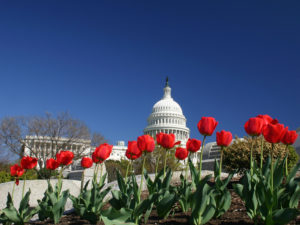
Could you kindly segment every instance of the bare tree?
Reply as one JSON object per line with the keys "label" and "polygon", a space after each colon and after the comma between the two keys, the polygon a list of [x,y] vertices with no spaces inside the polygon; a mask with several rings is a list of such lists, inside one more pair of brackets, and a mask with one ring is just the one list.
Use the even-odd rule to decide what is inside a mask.
{"label": "bare tree", "polygon": [[108,142],[102,134],[98,133],[93,133],[91,140],[91,145],[92,147],[96,147],[100,145],[101,144]]}
{"label": "bare tree", "polygon": [[[69,114],[64,112],[54,116],[48,112],[44,116],[22,117],[5,117],[0,122],[0,142],[2,147],[21,157],[25,154],[39,158],[39,168],[45,168],[46,160],[54,156],[61,150],[69,150],[73,151],[76,159],[80,158],[87,153],[87,151],[91,146],[91,134],[86,124],[79,120],[72,118]],[[92,135],[98,138],[94,140],[105,140],[103,136],[99,134]]]}

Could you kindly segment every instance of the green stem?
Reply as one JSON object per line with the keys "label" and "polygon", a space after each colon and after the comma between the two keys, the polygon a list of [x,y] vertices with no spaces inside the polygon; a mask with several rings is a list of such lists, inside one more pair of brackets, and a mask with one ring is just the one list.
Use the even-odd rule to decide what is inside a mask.
{"label": "green stem", "polygon": [[81,187],[80,191],[81,189],[80,194],[82,194],[83,188],[84,178],[84,174],[85,170],[83,170],[81,180]]}
{"label": "green stem", "polygon": [[27,169],[24,174],[24,179],[22,191],[22,200],[24,196],[25,187],[26,179],[26,175]]}
{"label": "green stem", "polygon": [[200,154],[199,169],[199,181],[201,181],[201,177],[202,167],[202,161],[204,148],[205,138],[206,140],[206,135],[204,135],[202,143],[202,146],[200,150],[201,150]]}
{"label": "green stem", "polygon": [[98,177],[98,173],[100,164],[98,163],[96,164],[95,175],[95,181],[97,184]]}
{"label": "green stem", "polygon": [[263,147],[264,139],[265,138],[261,137],[261,149],[260,164],[260,169],[262,173],[263,161],[264,157],[263,156]]}
{"label": "green stem", "polygon": [[252,178],[253,175],[253,150],[254,142],[254,138],[253,136],[251,142],[250,157],[250,174]]}
{"label": "green stem", "polygon": [[103,184],[101,183],[100,183],[102,178],[103,168],[103,162],[101,165],[100,172],[99,185],[100,186]]}
{"label": "green stem", "polygon": [[142,189],[143,183],[143,173],[145,164],[146,154],[144,154],[144,157],[142,167],[141,177],[141,181],[139,189],[139,193],[138,191],[139,195],[139,204],[140,202]]}
{"label": "green stem", "polygon": [[287,178],[289,172],[288,171],[288,158],[289,154],[288,145],[286,145],[286,150],[285,148],[286,155],[285,168],[285,172]]}
{"label": "green stem", "polygon": [[125,183],[127,183],[128,169],[129,171],[130,162],[128,162],[126,170],[125,179]]}
{"label": "green stem", "polygon": [[94,171],[93,180],[96,181],[96,173],[98,165],[97,163],[94,169]]}
{"label": "green stem", "polygon": [[166,167],[167,157],[168,153],[167,155],[168,151],[167,148],[165,152],[164,166],[164,179],[165,177]]}
{"label": "green stem", "polygon": [[156,178],[157,172],[158,171],[159,159],[160,159],[159,154],[156,161],[155,175],[155,179]]}
{"label": "green stem", "polygon": [[130,160],[129,174],[129,176],[133,174],[134,174],[133,169],[133,160]]}
{"label": "green stem", "polygon": [[62,179],[63,165],[62,167],[59,174],[58,185],[58,189],[57,198],[58,200],[62,187]]}
{"label": "green stem", "polygon": [[273,169],[274,171],[273,166],[273,157],[274,143],[272,143],[271,156],[271,191],[273,196]]}
{"label": "green stem", "polygon": [[185,180],[187,180],[188,172],[188,163],[190,159],[190,154],[192,153],[189,153],[188,158],[186,162],[185,175]]}
{"label": "green stem", "polygon": [[13,186],[12,195],[12,199],[13,201],[15,187],[16,181],[16,176],[15,178]]}
{"label": "green stem", "polygon": [[221,146],[220,159],[219,170],[219,174],[221,180],[222,165],[222,161],[223,155],[224,146]]}

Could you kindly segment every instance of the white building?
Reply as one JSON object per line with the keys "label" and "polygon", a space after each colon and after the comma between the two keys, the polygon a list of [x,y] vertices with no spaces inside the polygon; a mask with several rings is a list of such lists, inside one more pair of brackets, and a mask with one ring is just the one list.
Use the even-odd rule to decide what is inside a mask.
{"label": "white building", "polygon": [[23,143],[24,153],[24,155],[28,155],[33,156],[39,158],[49,158],[55,156],[55,153],[61,150],[69,150],[71,151],[80,153],[84,155],[89,155],[91,152],[90,140],[80,139],[72,139],[61,137],[54,137],[54,138],[46,136],[26,136]]}
{"label": "white building", "polygon": [[179,104],[172,98],[171,93],[171,89],[168,83],[168,77],[166,83],[164,90],[164,94],[161,100],[154,104],[152,111],[147,121],[148,125],[144,130],[144,134],[148,134],[155,138],[157,134],[161,132],[169,134],[171,133],[175,134],[176,141],[180,141],[184,144],[189,139],[190,131],[186,124],[186,119]]}
{"label": "white building", "polygon": [[109,158],[109,160],[114,160],[118,161],[122,159],[127,159],[125,155],[126,149],[127,151],[127,146],[126,146],[124,141],[118,141],[116,146],[115,144],[113,147],[113,148],[112,152]]}
{"label": "white building", "polygon": [[[190,136],[190,130],[186,125],[186,119],[180,106],[171,96],[171,89],[168,83],[168,78],[167,78],[162,99],[155,103],[152,109],[152,112],[147,120],[147,126],[144,130],[144,134],[148,134],[154,138],[156,138],[156,134],[161,132],[170,134],[171,133],[175,134],[176,141],[181,141],[183,147]],[[26,136],[24,141],[25,145],[24,150],[25,155],[31,155],[40,158],[49,158],[54,156],[50,153],[57,150],[70,150],[70,151],[83,153],[82,155],[90,156],[95,149],[91,144],[91,140],[73,140],[71,144],[68,138],[59,138],[53,142],[53,138],[47,137]],[[118,141],[116,145],[114,145],[111,155],[108,159],[112,160],[117,160],[126,159],[125,154],[127,147],[123,141]],[[217,157],[219,153],[215,143],[208,143],[204,149],[204,159],[211,159]],[[195,154],[192,159],[195,164],[197,161]]]}

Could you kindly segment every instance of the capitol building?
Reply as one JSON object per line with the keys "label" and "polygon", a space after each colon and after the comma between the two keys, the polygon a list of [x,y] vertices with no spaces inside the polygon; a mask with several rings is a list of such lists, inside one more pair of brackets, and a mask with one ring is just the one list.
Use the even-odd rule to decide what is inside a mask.
{"label": "capitol building", "polygon": [[[160,133],[160,132],[169,134],[174,133],[177,141],[181,141],[181,145],[185,145],[190,136],[190,129],[186,125],[186,121],[187,121],[179,104],[172,98],[171,93],[171,88],[168,82],[168,77],[166,80],[165,86],[163,90],[163,97],[157,102],[154,105],[151,113],[147,120],[147,127],[143,130],[144,134],[148,134],[154,138],[156,138],[156,134]],[[128,148],[125,145],[124,141],[118,141],[116,146],[114,144],[113,150],[109,159],[116,160],[127,159],[125,156],[125,152]]]}
{"label": "capitol building", "polygon": [[[168,77],[163,90],[163,95],[161,99],[153,105],[152,111],[147,120],[147,125],[142,132],[156,138],[156,134],[160,133],[175,134],[176,141],[181,141],[181,145],[184,147],[190,136],[190,130],[186,124],[187,120],[183,113],[182,109],[178,103],[172,98],[170,85],[169,87]],[[46,137],[26,136],[24,143],[24,151],[25,155],[30,155],[35,152],[35,156],[39,156],[38,151],[41,154],[49,153],[54,150],[56,152],[56,148]],[[59,138],[58,147],[60,146],[66,149],[76,152],[80,152],[89,157],[96,147],[91,145],[91,140],[80,140],[70,143],[65,138]],[[113,146],[113,149],[109,159],[118,161],[122,159],[126,159],[125,154],[127,147],[124,141],[118,141],[116,145]],[[204,151],[203,158],[209,160],[213,160],[219,156],[219,149],[215,142],[211,142],[206,144],[203,150]],[[191,160],[195,163],[197,162],[197,157],[194,155]],[[47,157],[40,157],[42,158],[48,158]]]}
{"label": "capitol building", "polygon": [[168,77],[166,83],[164,90],[164,94],[161,100],[154,104],[152,111],[150,115],[147,120],[148,126],[144,130],[144,134],[147,134],[155,138],[157,134],[161,132],[169,134],[171,133],[175,134],[176,141],[180,141],[184,144],[189,139],[190,131],[188,127],[187,129],[186,123],[186,119],[179,104],[172,98],[171,93],[171,89],[168,83]]}

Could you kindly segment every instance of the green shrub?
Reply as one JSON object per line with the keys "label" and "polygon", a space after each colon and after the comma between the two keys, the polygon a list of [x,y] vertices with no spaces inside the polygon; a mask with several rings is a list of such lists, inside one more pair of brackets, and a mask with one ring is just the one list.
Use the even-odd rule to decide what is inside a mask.
{"label": "green shrub", "polygon": [[[10,172],[2,171],[0,171],[0,183],[2,183],[9,182],[14,180],[14,177],[11,177]],[[29,180],[34,180],[38,178],[37,173],[35,170],[28,170],[26,173],[26,179]],[[19,176],[19,180],[23,180],[24,179],[24,175],[20,177]]]}
{"label": "green shrub", "polygon": [[11,173],[9,173],[5,171],[0,171],[0,183],[3,183],[8,182],[13,180],[13,179],[10,174]]}
{"label": "green shrub", "polygon": [[37,173],[37,179],[50,179],[52,177],[56,177],[58,176],[58,172],[55,170],[49,170],[45,168],[40,169]]}
{"label": "green shrub", "polygon": [[[228,147],[224,151],[224,156],[223,161],[224,169],[229,172],[232,172],[237,169],[240,174],[243,174],[245,170],[249,169],[250,165],[250,148],[253,141],[253,157],[259,167],[260,164],[261,141],[263,140],[263,148],[264,164],[269,155],[272,147],[272,145],[264,140],[263,137],[258,137],[257,139],[253,139],[249,137],[245,137],[244,139],[240,139],[236,137],[235,141]],[[288,168],[291,169],[298,161],[298,155],[293,147],[289,145],[288,152],[289,150],[288,163]],[[278,158],[283,159],[286,154],[287,150],[286,151],[286,146],[280,143],[274,145],[274,158]]]}
{"label": "green shrub", "polygon": [[[110,182],[116,180],[117,178],[116,170],[119,170],[122,176],[125,177],[127,166],[129,162],[128,160],[122,159],[120,160],[122,161],[106,160],[105,163],[106,171],[108,175],[107,180],[108,178],[108,182]],[[131,172],[128,172],[128,176],[130,173]]]}

